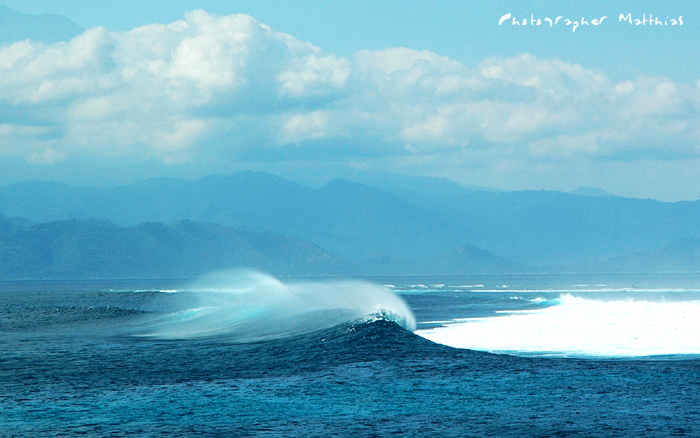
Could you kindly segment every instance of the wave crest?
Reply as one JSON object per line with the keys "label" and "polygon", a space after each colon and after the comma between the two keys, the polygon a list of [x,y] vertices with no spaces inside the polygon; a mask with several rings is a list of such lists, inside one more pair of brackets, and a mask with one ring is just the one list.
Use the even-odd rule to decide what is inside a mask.
{"label": "wave crest", "polygon": [[182,296],[181,307],[146,322],[138,331],[138,336],[162,339],[188,339],[208,337],[222,337],[239,342],[253,341],[302,334],[324,329],[350,321],[380,318],[393,321],[412,332],[416,326],[415,318],[410,309],[400,297],[384,287],[363,281],[307,282],[285,283],[271,276],[259,272],[238,270],[208,275],[194,283],[191,287],[176,293]]}

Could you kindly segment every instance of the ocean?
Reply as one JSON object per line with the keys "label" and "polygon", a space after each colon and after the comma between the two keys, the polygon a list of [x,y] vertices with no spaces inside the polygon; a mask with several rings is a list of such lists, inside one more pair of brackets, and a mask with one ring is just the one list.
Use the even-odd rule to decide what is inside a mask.
{"label": "ocean", "polygon": [[250,271],[232,271],[194,280],[0,282],[0,437],[90,436],[455,436],[541,437],[554,436],[610,436],[633,437],[700,436],[700,274],[614,275],[548,275],[372,278],[363,280],[281,279]]}

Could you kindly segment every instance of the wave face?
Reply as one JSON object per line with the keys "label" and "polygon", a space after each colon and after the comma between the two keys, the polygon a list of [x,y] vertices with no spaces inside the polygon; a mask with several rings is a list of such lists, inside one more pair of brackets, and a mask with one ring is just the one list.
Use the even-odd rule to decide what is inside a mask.
{"label": "wave face", "polygon": [[165,339],[187,339],[207,337],[221,337],[238,342],[243,342],[291,336],[329,328],[343,323],[360,320],[385,319],[392,321],[411,331],[415,330],[416,322],[413,313],[401,298],[384,287],[361,281],[284,283],[273,277],[258,272],[241,270],[214,274],[201,279],[190,287],[173,293],[175,310],[150,319],[140,325],[137,336]]}
{"label": "wave face", "polygon": [[499,353],[508,353],[524,355],[546,355],[580,357],[634,357],[664,355],[700,355],[700,301],[655,302],[651,301],[600,301],[581,298],[566,294],[555,299],[544,301],[534,310],[501,312],[502,316],[457,320],[445,326],[415,332],[417,334],[434,342],[458,348],[464,348]]}

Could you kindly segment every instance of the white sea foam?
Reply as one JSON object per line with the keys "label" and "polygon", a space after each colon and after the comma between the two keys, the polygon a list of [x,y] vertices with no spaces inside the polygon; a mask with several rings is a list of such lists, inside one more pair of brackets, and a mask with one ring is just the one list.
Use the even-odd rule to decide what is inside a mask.
{"label": "white sea foam", "polygon": [[506,312],[504,316],[458,320],[445,326],[416,332],[420,336],[438,343],[458,348],[465,348],[484,351],[520,354],[548,354],[584,357],[633,357],[659,355],[700,355],[700,301],[653,302],[649,301],[599,301],[564,295],[556,300],[549,300],[553,305],[540,308],[536,310]]}
{"label": "white sea foam", "polygon": [[508,298],[512,300],[522,300],[534,303],[539,303],[549,301],[545,298],[541,297],[537,297],[533,299],[526,299],[519,296],[512,296]]}
{"label": "white sea foam", "polygon": [[281,337],[309,332],[360,319],[370,319],[379,316],[393,320],[409,330],[414,330],[416,323],[412,312],[402,299],[385,287],[361,281],[284,283],[273,277],[258,272],[237,270],[208,276],[200,280],[182,293],[182,305],[174,311],[145,322],[138,330],[137,335],[165,339],[182,339],[217,336],[239,341],[245,341]]}

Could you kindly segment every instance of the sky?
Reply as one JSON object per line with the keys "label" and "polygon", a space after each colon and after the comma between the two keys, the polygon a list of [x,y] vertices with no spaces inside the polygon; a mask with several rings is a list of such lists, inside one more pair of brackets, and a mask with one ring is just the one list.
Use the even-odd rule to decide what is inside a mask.
{"label": "sky", "polygon": [[570,191],[582,186],[598,187],[617,195],[671,201],[700,199],[700,56],[700,4],[694,1],[492,1],[223,1],[219,0],[131,1],[0,0],[1,4],[26,14],[59,14],[87,29],[69,42],[51,44],[25,40],[0,47],[0,185],[28,179],[48,179],[84,184],[118,184],[153,176],[193,177],[248,169],[268,171],[312,185],[359,172],[387,171],[405,175],[433,176],[503,190],[541,189]]}

